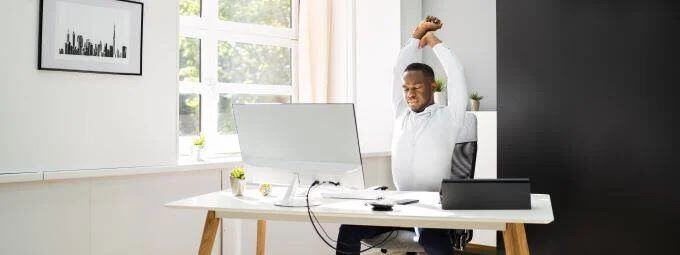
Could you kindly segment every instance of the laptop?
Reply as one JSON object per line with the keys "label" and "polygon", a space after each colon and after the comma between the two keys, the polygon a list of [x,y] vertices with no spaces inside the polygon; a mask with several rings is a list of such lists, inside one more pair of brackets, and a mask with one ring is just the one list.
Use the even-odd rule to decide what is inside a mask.
{"label": "laptop", "polygon": [[440,195],[441,197],[442,209],[447,210],[497,210],[520,209],[531,209],[530,190],[530,183],[529,179],[523,178],[519,179],[446,179],[442,180]]}

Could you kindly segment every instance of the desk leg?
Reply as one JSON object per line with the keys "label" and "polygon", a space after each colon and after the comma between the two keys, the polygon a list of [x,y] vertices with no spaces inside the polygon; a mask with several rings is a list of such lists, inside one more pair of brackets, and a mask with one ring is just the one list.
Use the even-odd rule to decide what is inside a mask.
{"label": "desk leg", "polygon": [[208,211],[205,222],[201,241],[198,254],[201,255],[211,255],[212,248],[213,248],[219,224],[219,219],[215,217],[215,211]]}
{"label": "desk leg", "polygon": [[264,255],[265,253],[265,247],[266,227],[266,221],[264,220],[258,220],[257,223],[257,238],[256,255]]}
{"label": "desk leg", "polygon": [[503,238],[505,247],[505,251],[506,255],[528,255],[530,254],[524,226],[524,224],[520,223],[509,223],[506,225],[506,229],[503,233]]}

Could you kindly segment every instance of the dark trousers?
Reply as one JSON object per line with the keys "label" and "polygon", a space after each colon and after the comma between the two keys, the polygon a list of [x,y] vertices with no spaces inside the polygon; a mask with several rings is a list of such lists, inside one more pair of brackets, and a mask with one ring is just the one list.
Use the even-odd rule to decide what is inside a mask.
{"label": "dark trousers", "polygon": [[[451,239],[450,230],[446,229],[408,228],[373,226],[346,225],[344,223],[340,228],[337,241],[337,255],[358,255],[361,248],[361,240],[379,235],[394,230],[401,230],[418,231],[419,235],[419,244],[424,247],[425,251],[431,255],[449,255],[454,254],[453,246]],[[395,233],[390,239],[397,236]]]}

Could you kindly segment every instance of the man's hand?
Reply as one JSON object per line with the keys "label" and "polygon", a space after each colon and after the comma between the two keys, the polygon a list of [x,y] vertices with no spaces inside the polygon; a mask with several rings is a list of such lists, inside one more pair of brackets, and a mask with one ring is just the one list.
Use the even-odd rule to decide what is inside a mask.
{"label": "man's hand", "polygon": [[417,39],[421,39],[427,32],[439,30],[443,25],[443,24],[440,19],[434,16],[428,16],[423,20],[422,20],[414,30],[412,33],[412,36]]}
{"label": "man's hand", "polygon": [[419,43],[419,48],[422,48],[426,46],[426,45],[431,47],[432,48],[436,45],[442,42],[440,39],[435,36],[434,32],[430,32],[427,32],[421,39]]}

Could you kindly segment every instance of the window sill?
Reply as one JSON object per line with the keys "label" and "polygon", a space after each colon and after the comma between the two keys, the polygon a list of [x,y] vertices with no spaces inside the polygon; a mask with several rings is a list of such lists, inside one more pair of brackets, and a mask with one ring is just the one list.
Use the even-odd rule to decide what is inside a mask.
{"label": "window sill", "polygon": [[42,181],[43,179],[43,173],[41,172],[27,172],[23,173],[6,173],[0,174],[0,184],[8,183],[21,182]]}
{"label": "window sill", "polygon": [[216,158],[203,161],[199,161],[189,158],[180,158],[177,163],[177,165],[165,166],[154,166],[138,167],[84,170],[58,171],[45,171],[43,180],[61,180],[87,178],[96,178],[107,177],[126,176],[150,174],[156,174],[177,172],[196,171],[206,170],[225,169],[233,167],[235,163],[241,162],[241,157],[233,157]]}
{"label": "window sill", "polygon": [[[192,156],[181,156],[176,165],[164,166],[123,167],[119,168],[97,169],[74,170],[54,171],[33,172],[9,174],[0,174],[0,183],[11,183],[41,181],[66,180],[74,179],[114,177],[166,173],[207,170],[228,169],[242,163],[240,155],[221,155],[221,157],[214,157],[208,158],[203,161],[196,161]],[[362,158],[390,157],[390,152],[370,152],[368,153],[362,153]]]}

